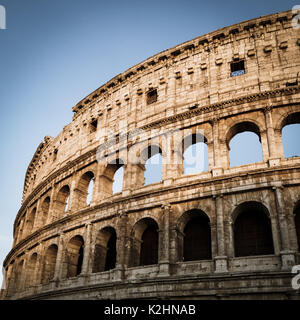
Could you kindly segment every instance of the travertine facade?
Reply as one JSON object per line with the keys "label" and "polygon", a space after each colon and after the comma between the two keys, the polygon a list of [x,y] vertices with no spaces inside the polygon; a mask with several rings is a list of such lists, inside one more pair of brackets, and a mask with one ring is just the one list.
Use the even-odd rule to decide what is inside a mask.
{"label": "travertine facade", "polygon": [[[227,27],[187,42],[152,57],[117,76],[84,99],[73,108],[74,118],[56,138],[46,137],[37,150],[26,172],[23,202],[14,223],[14,245],[4,262],[7,287],[2,293],[3,299],[101,299],[150,298],[205,299],[300,298],[291,285],[291,266],[300,263],[299,244],[300,157],[284,158],[281,136],[282,128],[286,125],[300,122],[300,88],[297,75],[300,70],[300,31],[291,27],[292,12],[282,12]],[[236,134],[249,130],[257,134],[261,142],[263,161],[238,167],[229,167],[229,142]],[[182,161],[182,141],[187,135],[196,136],[196,132],[202,132],[208,149],[209,170],[198,174],[184,175]],[[163,157],[162,182],[144,186],[145,164],[148,146],[154,146]],[[113,195],[112,186],[114,174],[121,165],[124,169],[123,191]],[[88,186],[92,180],[94,185],[91,203],[87,204]],[[176,132],[166,143],[164,134],[156,134],[162,129],[166,132]],[[203,237],[199,247],[191,245],[199,233]],[[139,161],[134,163],[125,159],[131,152]],[[114,135],[106,139],[102,128],[108,128]],[[257,241],[241,227],[257,232]],[[198,229],[193,233],[193,222]]]}

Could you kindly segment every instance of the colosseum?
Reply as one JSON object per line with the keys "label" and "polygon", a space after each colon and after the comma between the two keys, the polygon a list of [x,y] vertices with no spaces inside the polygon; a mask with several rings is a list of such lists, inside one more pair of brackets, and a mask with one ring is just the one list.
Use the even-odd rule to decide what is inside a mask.
{"label": "colosseum", "polygon": [[[282,130],[286,125],[300,123],[300,87],[298,81],[300,62],[300,31],[292,27],[293,12],[286,11],[239,23],[204,35],[157,54],[118,75],[86,97],[73,107],[73,119],[56,138],[46,136],[37,149],[26,171],[22,203],[14,223],[14,243],[4,262],[6,286],[1,293],[2,299],[281,299],[299,299],[299,290],[292,287],[292,267],[300,263],[300,157],[285,157],[282,140]],[[230,166],[229,144],[233,137],[244,132],[253,132],[259,139],[263,161],[237,166]],[[195,174],[185,174],[183,164],[185,150],[200,141],[207,147],[207,169]],[[146,162],[155,155],[162,157],[161,181],[145,184]],[[113,188],[116,172],[123,172],[122,188],[115,193]]]}

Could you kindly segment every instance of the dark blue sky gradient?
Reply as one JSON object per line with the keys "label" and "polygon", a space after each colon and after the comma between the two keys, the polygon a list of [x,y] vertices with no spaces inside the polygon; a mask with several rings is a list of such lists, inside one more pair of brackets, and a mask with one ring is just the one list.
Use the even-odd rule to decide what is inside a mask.
{"label": "dark blue sky gradient", "polygon": [[7,30],[0,30],[0,90],[1,122],[0,131],[2,136],[0,165],[2,182],[0,186],[1,207],[0,226],[0,263],[11,248],[13,222],[21,203],[22,191],[26,169],[37,147],[46,135],[55,136],[72,120],[72,108],[78,101],[116,75],[130,67],[159,52],[181,43],[222,27],[260,16],[290,9],[300,1],[188,1],[125,1],[65,0],[0,0],[0,5],[5,5],[7,12]]}

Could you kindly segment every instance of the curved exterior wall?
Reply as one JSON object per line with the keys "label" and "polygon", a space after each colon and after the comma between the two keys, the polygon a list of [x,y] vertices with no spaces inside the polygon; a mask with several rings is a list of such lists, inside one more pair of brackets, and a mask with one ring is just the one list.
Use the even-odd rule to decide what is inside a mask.
{"label": "curved exterior wall", "polygon": [[[292,12],[282,12],[237,24],[197,38],[160,53],[120,74],[75,105],[73,119],[56,138],[46,137],[39,146],[27,170],[22,204],[14,223],[14,245],[4,262],[7,285],[1,296],[6,299],[68,299],[181,298],[213,299],[284,298],[299,298],[291,285],[291,266],[300,263],[299,246],[294,215],[300,196],[300,157],[284,158],[281,134],[284,125],[299,122],[300,102],[300,87],[296,78],[300,68],[300,33],[291,27]],[[269,254],[236,257],[234,241],[235,222],[242,204],[250,202],[263,207],[270,222],[274,252]],[[184,262],[184,228],[193,209],[198,209],[208,217],[211,236],[211,258]],[[260,138],[264,161],[238,167],[229,167],[229,142],[234,135],[245,130],[254,131]],[[209,171],[184,176],[182,162],[182,142],[185,136],[201,131],[208,147]],[[144,186],[145,158],[142,151],[151,145],[159,146],[163,159],[162,182]],[[140,267],[141,236],[151,218],[158,233],[157,263]],[[116,235],[116,263],[114,268],[105,271],[104,264],[108,237],[113,227]],[[119,157],[124,163],[123,191],[112,195],[111,186],[116,166],[110,164]],[[245,74],[231,77],[231,63],[244,60]],[[94,176],[94,188],[91,203],[86,205],[87,184]],[[158,100],[147,104],[147,93],[155,88]],[[69,189],[68,211],[63,211]],[[138,161],[129,161],[128,155],[133,155]],[[75,268],[81,258],[80,270]]]}

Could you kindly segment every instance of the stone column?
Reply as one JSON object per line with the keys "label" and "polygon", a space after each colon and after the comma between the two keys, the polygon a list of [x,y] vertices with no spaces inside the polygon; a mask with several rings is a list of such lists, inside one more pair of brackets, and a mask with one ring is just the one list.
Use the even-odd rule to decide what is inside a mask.
{"label": "stone column", "polygon": [[223,196],[221,195],[216,195],[214,196],[215,202],[215,209],[217,224],[217,255],[218,256],[214,257],[215,263],[215,272],[227,272],[228,270],[228,264],[226,252],[225,247],[224,224],[223,217]]}
{"label": "stone column", "polygon": [[82,264],[81,275],[85,276],[91,273],[91,249],[92,241],[91,237],[92,233],[92,227],[91,223],[87,223],[85,227],[86,227],[85,237],[84,242],[84,249],[83,260]]}
{"label": "stone column", "polygon": [[26,289],[25,286],[27,271],[26,273],[27,267],[29,256],[29,251],[27,250],[23,257],[22,257],[24,262],[23,263],[22,270],[20,275],[18,288],[17,292],[20,293]]}
{"label": "stone column", "polygon": [[119,211],[119,218],[117,228],[117,245],[116,243],[117,249],[116,266],[115,270],[116,274],[115,280],[120,280],[124,279],[125,275],[124,269],[127,268],[127,261],[126,257],[130,254],[126,244],[127,244],[128,240],[127,229],[128,215],[126,211]]}
{"label": "stone column", "polygon": [[46,224],[49,224],[56,220],[55,203],[54,199],[55,195],[55,188],[54,183],[51,188],[50,198],[50,202],[48,214]]}
{"label": "stone column", "polygon": [[[10,264],[8,267],[8,270],[6,274],[6,289],[6,296],[9,297],[13,295],[15,283],[15,266],[14,264]],[[15,261],[14,263],[16,263]]]}
{"label": "stone column", "polygon": [[267,140],[268,144],[269,156],[268,163],[269,161],[269,166],[273,166],[281,164],[280,163],[280,156],[277,151],[276,146],[274,135],[274,131],[272,117],[272,106],[266,106],[264,109],[265,122],[266,126],[267,134]]}
{"label": "stone column", "polygon": [[44,257],[44,245],[43,243],[39,243],[38,245],[39,247],[37,259],[36,265],[35,280],[35,286],[37,286],[41,284],[42,280],[43,265]]}
{"label": "stone column", "polygon": [[72,179],[70,187],[69,201],[68,205],[68,209],[67,211],[63,213],[63,215],[67,215],[68,213],[77,211],[79,206],[79,200],[80,196],[79,196],[78,192],[82,192],[80,190],[76,188],[77,184],[77,176],[74,172]]}
{"label": "stone column", "polygon": [[170,132],[166,132],[166,135],[162,141],[164,142],[163,148],[165,151],[165,157],[163,157],[163,180],[164,186],[170,186],[176,178],[180,177],[184,173],[183,166],[183,156],[182,143],[184,136],[185,131],[174,130],[170,129]]}
{"label": "stone column", "polygon": [[169,109],[166,110],[166,117],[172,116],[175,112],[176,96],[176,80],[175,75],[171,75],[171,77],[169,80],[168,85],[168,89],[167,91],[168,95],[168,100],[166,104],[167,105],[169,106]]}
{"label": "stone column", "polygon": [[160,246],[158,264],[159,262],[159,276],[169,276],[170,272],[170,216],[171,208],[170,204],[163,204],[161,208],[162,208],[163,222],[162,235],[161,233],[159,238],[160,242]]}
{"label": "stone column", "polygon": [[25,220],[25,218],[21,218],[20,224],[18,229],[17,230],[18,234],[17,235],[16,243],[19,243],[23,238],[23,232]]}
{"label": "stone column", "polygon": [[91,202],[90,203],[90,207],[92,207],[96,205],[97,203],[97,191],[98,189],[96,188],[99,188],[98,183],[99,178],[98,173],[98,165],[95,170],[94,182],[93,186]]}
{"label": "stone column", "polygon": [[289,238],[289,233],[288,226],[287,224],[288,220],[285,213],[285,205],[284,203],[282,191],[283,187],[281,186],[274,186],[273,189],[275,197],[275,200],[276,208],[279,224],[281,243],[281,251],[280,251],[282,267],[283,270],[289,270],[294,264],[295,266],[295,252],[291,251],[291,248]]}
{"label": "stone column", "polygon": [[212,171],[213,176],[218,176],[223,174],[225,168],[229,167],[228,166],[228,161],[227,148],[225,138],[222,140],[219,136],[219,124],[220,120],[216,116],[211,122],[212,129],[213,133],[213,157],[210,157],[210,162],[209,164]]}
{"label": "stone column", "polygon": [[66,248],[64,248],[65,243],[64,242],[64,234],[60,232],[58,249],[55,267],[54,278],[52,279],[56,282],[57,282],[62,279],[63,275],[64,261],[64,250],[65,252]]}
{"label": "stone column", "polygon": [[41,209],[41,200],[40,198],[37,202],[36,209],[35,217],[32,229],[32,233],[36,230],[40,228],[41,226],[42,215],[40,211]]}

